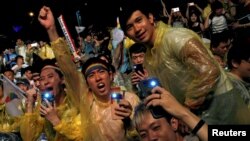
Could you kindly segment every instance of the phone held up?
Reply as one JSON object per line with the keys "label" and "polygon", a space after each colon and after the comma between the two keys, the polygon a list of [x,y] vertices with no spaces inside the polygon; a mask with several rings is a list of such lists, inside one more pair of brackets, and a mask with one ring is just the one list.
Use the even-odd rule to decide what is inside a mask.
{"label": "phone held up", "polygon": [[52,89],[50,88],[45,90],[41,93],[41,104],[46,107],[48,107],[48,106],[45,100],[46,100],[53,106],[55,99],[54,95],[52,93]]}
{"label": "phone held up", "polygon": [[150,78],[143,80],[140,81],[138,85],[139,85],[140,92],[139,95],[140,98],[143,99],[145,98],[152,93],[153,92],[151,92],[153,88],[157,86],[161,86],[159,79],[155,77],[150,77]]}
{"label": "phone held up", "polygon": [[189,6],[194,6],[194,2],[189,2],[191,3],[188,3]]}
{"label": "phone held up", "polygon": [[119,104],[122,99],[123,99],[123,95],[121,90],[120,87],[115,87],[111,88],[110,94],[111,100],[111,116],[113,120],[120,120],[123,118],[121,117],[116,115],[115,112],[115,108],[120,106],[119,105]]}
{"label": "phone held up", "polygon": [[176,8],[172,8],[172,11],[175,12],[179,12],[180,11],[179,7],[174,7]]}
{"label": "phone held up", "polygon": [[144,72],[143,65],[141,64],[135,64],[137,65],[133,65],[133,68],[136,73],[140,72],[144,74]]}
{"label": "phone held up", "polygon": [[[159,79],[155,77],[151,77],[145,80],[142,80],[139,84],[140,91],[139,96],[141,100],[145,99],[148,96],[152,94],[152,89],[158,86],[161,86]],[[164,117],[168,115],[170,115],[160,106],[155,106],[153,107],[154,106],[150,107],[150,110],[154,118],[158,119],[159,118]]]}

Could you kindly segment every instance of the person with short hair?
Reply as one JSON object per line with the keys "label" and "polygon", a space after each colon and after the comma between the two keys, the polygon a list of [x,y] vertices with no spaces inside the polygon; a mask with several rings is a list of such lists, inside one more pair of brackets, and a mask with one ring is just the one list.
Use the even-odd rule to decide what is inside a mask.
{"label": "person with short hair", "polygon": [[16,82],[16,84],[19,88],[25,92],[30,89],[30,84],[28,80],[29,79],[23,78],[18,78]]}
{"label": "person with short hair", "polygon": [[46,29],[50,39],[52,48],[56,58],[57,62],[65,76],[65,82],[67,95],[72,99],[72,103],[74,103],[80,112],[81,122],[82,140],[121,141],[125,139],[127,134],[130,129],[130,121],[133,116],[133,111],[134,107],[138,104],[139,98],[133,93],[125,91],[117,91],[123,96],[119,103],[119,106],[115,107],[114,113],[119,119],[113,119],[111,113],[112,113],[111,90],[112,83],[113,79],[113,73],[110,64],[103,60],[97,57],[90,58],[83,64],[82,69],[82,74],[77,70],[75,65],[71,58],[71,54],[68,47],[66,41],[60,38],[56,30],[55,20],[52,12],[50,8],[46,6],[43,6],[40,11],[39,16],[39,21],[42,26]]}
{"label": "person with short hair", "polygon": [[[205,47],[204,43],[198,35],[189,29],[183,28],[172,28],[160,21],[156,22],[154,20],[154,16],[147,5],[141,0],[133,0],[129,1],[126,1],[122,7],[122,10],[119,17],[121,26],[127,36],[137,42],[144,43],[147,47],[145,67],[151,76],[155,76],[160,79],[162,86],[172,93],[181,103],[187,106],[194,112],[205,120],[209,124],[245,124],[250,123],[250,119],[241,118],[246,114],[250,114],[250,111],[247,112],[241,112],[237,109],[244,109],[247,111],[247,107],[240,102],[240,97],[236,95],[232,84],[221,67],[216,62],[208,48]],[[237,111],[238,115],[233,114]]]}
{"label": "person with short hair", "polygon": [[15,74],[13,70],[9,68],[5,68],[3,71],[3,75],[5,76],[11,81],[15,83],[16,82],[15,78]]}
{"label": "person with short hair", "polygon": [[[132,87],[132,90],[138,95],[140,92],[140,88],[139,90],[138,84],[141,80],[145,80],[148,76],[148,72],[147,71],[143,66],[145,58],[146,49],[147,49],[145,45],[140,43],[134,43],[134,44],[130,46],[129,50],[130,58],[131,61],[133,66],[133,70],[130,75]],[[140,67],[142,67],[142,69],[137,69]]]}
{"label": "person with short hair", "polygon": [[[133,120],[133,124],[139,133],[142,141],[160,140],[165,141],[183,141],[186,139],[180,126],[182,123],[192,130],[191,133],[189,131],[186,135],[190,134],[193,140],[197,135],[201,141],[208,141],[208,127],[206,123],[197,116],[191,112],[188,108],[185,107],[176,100],[173,95],[163,88],[159,87],[155,87],[155,88],[151,90],[152,94],[146,97],[144,101],[137,106],[135,110],[135,114]],[[157,112],[157,118],[154,113],[154,111],[158,105],[164,109],[161,113]]]}
{"label": "person with short hair", "polygon": [[[70,98],[68,93],[73,91],[67,86],[67,91],[65,91],[64,82],[64,76],[59,67],[55,65],[55,59],[49,59],[44,61],[43,67],[40,72],[40,83],[44,89],[44,91],[39,91],[35,88],[30,89],[26,92],[27,96],[26,105],[25,109],[26,111],[21,120],[20,127],[20,132],[23,140],[30,141],[37,140],[42,133],[45,133],[48,140],[54,141],[58,141],[65,140],[63,141],[76,140],[82,140],[80,116],[79,112],[73,103],[71,98]],[[42,93],[44,93],[48,96],[54,97],[54,100],[49,102],[48,98],[42,103],[43,96],[42,98]]]}
{"label": "person with short hair", "polygon": [[228,66],[228,75],[230,79],[233,83],[235,87],[239,90],[238,94],[240,94],[246,105],[250,108],[250,49],[249,47],[250,43],[244,42],[238,42],[235,40],[233,44],[232,48],[230,48],[227,56],[228,58],[227,62]]}

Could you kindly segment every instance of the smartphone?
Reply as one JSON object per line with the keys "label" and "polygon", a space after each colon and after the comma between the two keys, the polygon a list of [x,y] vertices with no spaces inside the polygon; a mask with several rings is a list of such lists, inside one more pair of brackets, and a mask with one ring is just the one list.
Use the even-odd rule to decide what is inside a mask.
{"label": "smartphone", "polygon": [[33,43],[32,42],[31,47],[38,47],[38,43],[36,42],[37,43]]}
{"label": "smartphone", "polygon": [[159,79],[155,77],[150,77],[150,78],[143,80],[141,80],[138,84],[140,90],[139,95],[140,98],[143,99],[147,97],[147,96],[151,94],[152,89],[157,86],[161,86]]}
{"label": "smartphone", "polygon": [[191,3],[188,3],[189,6],[194,6],[194,2],[189,2]]}
{"label": "smartphone", "polygon": [[180,11],[179,7],[175,7],[177,8],[172,8],[172,11],[175,12],[179,12]]}
{"label": "smartphone", "polygon": [[53,104],[55,100],[55,98],[53,94],[51,93],[52,89],[46,89],[48,90],[44,90],[41,94],[41,104],[47,107],[48,107],[47,102],[46,104],[45,98],[53,107]]}
{"label": "smartphone", "polygon": [[113,103],[119,104],[120,100],[123,99],[123,95],[120,93],[113,92],[112,94],[111,92],[111,104],[115,104]]}
{"label": "smartphone", "polygon": [[[159,79],[155,77],[152,77],[145,80],[141,80],[143,81],[139,82],[139,87],[140,89],[139,96],[141,99],[141,100],[145,99],[148,95],[152,94],[151,90],[157,86],[161,86]],[[155,119],[156,119],[167,116],[169,114],[160,106],[151,106],[153,107],[149,107],[152,114]]]}
{"label": "smartphone", "polygon": [[115,114],[115,108],[120,106],[119,105],[120,101],[123,99],[123,95],[119,92],[113,91],[111,93],[111,116],[113,120],[121,120],[122,118],[122,117]]}
{"label": "smartphone", "polygon": [[136,73],[140,72],[144,74],[144,72],[143,65],[141,64],[135,64],[137,65],[133,65],[133,68]]}

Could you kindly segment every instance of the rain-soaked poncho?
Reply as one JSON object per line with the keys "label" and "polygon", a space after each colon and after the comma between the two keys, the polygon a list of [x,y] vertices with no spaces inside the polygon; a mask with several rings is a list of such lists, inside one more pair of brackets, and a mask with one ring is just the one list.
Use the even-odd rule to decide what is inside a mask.
{"label": "rain-soaked poncho", "polygon": [[56,108],[57,110],[58,115],[61,121],[58,125],[54,126],[47,120],[44,119],[46,118],[41,117],[39,109],[40,101],[35,109],[34,113],[27,113],[22,117],[20,125],[20,132],[23,140],[26,141],[36,141],[39,137],[42,132],[46,132],[45,133],[49,141],[69,141],[71,140],[80,141],[82,138],[80,126],[81,126],[80,115],[77,109],[72,107],[68,98],[66,97],[63,103]]}
{"label": "rain-soaked poncho", "polygon": [[4,133],[15,132],[19,132],[19,125],[20,117],[13,117],[7,114],[5,106],[5,104],[0,104],[0,132]]}
{"label": "rain-soaked poncho", "polygon": [[[192,109],[196,109],[204,106],[204,101],[209,101],[213,97],[212,101],[207,109],[207,112],[202,111],[204,119],[207,119],[208,123],[220,124],[227,123],[250,123],[250,117],[249,120],[240,121],[241,117],[231,117],[230,112],[234,112],[240,108],[245,107],[240,99],[237,102],[233,91],[233,87],[226,74],[213,58],[211,52],[206,48],[198,35],[186,28],[173,28],[168,26],[162,22],[157,22],[155,42],[153,48],[148,48],[146,54],[145,66],[151,76],[155,76],[159,78],[162,86],[168,90],[182,103]],[[232,105],[242,105],[237,107],[226,106],[231,104]],[[231,101],[223,101],[223,97]]]}
{"label": "rain-soaked poncho", "polygon": [[[69,49],[66,43],[63,39],[59,38],[59,39],[52,43],[52,47],[59,66],[64,75],[66,84],[67,93],[74,105],[79,108],[81,115],[81,119],[82,141],[121,141],[125,140],[126,135],[123,122],[120,120],[112,120],[111,115],[111,106],[110,108],[111,103],[103,103],[97,100],[89,89],[83,76],[77,69],[76,66],[71,59],[71,54]],[[136,95],[132,93],[126,92],[125,97],[130,103],[134,109],[135,105],[136,106],[139,101],[139,99]],[[72,89],[68,89],[69,86]],[[133,133],[132,131],[128,133]],[[133,115],[132,113],[131,119]]]}
{"label": "rain-soaked poncho", "polygon": [[[79,104],[75,102],[75,97],[72,97],[80,94],[78,90],[81,90],[79,86],[80,84],[78,80],[73,77],[73,73],[72,76],[64,73],[64,77],[66,88],[66,97],[61,105],[57,105],[56,110],[57,108],[57,113],[61,121],[58,125],[54,126],[47,120],[40,116],[39,107],[40,103],[38,99],[38,105],[33,113],[27,113],[22,117],[20,130],[23,140],[28,141],[36,141],[42,132],[46,132],[45,133],[49,141],[69,141],[71,140],[78,141],[82,140],[82,136],[83,136],[81,128],[81,118],[80,113],[78,108]],[[64,56],[64,49],[61,48],[62,44],[59,44],[61,40],[57,40],[59,41],[51,44],[56,49],[61,49],[58,51],[54,51],[57,58],[57,62],[61,68],[75,67],[77,66],[69,64],[72,62],[70,56]]]}

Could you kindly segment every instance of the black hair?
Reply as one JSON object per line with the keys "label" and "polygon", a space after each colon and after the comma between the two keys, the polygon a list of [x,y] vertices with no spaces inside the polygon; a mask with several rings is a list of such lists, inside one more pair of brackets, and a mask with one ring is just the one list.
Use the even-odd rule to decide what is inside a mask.
{"label": "black hair", "polygon": [[32,73],[33,68],[30,66],[28,66],[24,68],[21,68],[21,76],[23,76],[25,72],[29,71],[29,69]]}
{"label": "black hair", "polygon": [[106,62],[110,64],[110,66],[110,68],[113,73],[115,73],[115,71],[116,71],[114,66],[112,64],[111,66],[112,62],[112,59],[110,55],[103,53],[102,53],[97,56],[97,57],[101,59],[101,57],[105,57],[106,58],[108,62]]}
{"label": "black hair", "polygon": [[15,61],[16,63],[19,58],[23,59],[25,58],[21,55],[17,55],[15,58]]}
{"label": "black hair", "polygon": [[234,40],[233,45],[229,50],[227,56],[227,61],[228,69],[232,69],[233,67],[232,62],[235,62],[240,64],[242,60],[244,60],[248,61],[250,58],[250,47],[249,49],[250,44],[249,42],[239,41],[241,42],[237,41],[235,41]]}
{"label": "black hair", "polygon": [[214,11],[221,8],[223,8],[223,5],[220,1],[216,0],[211,4],[211,7],[212,11],[216,12]]}
{"label": "black hair", "polygon": [[129,51],[130,55],[132,55],[132,53],[146,53],[147,48],[146,47],[144,44],[140,43],[134,43],[134,44],[130,46]]}
{"label": "black hair", "polygon": [[121,3],[121,9],[122,9],[119,14],[119,19],[121,28],[125,33],[126,35],[126,26],[127,20],[131,17],[132,13],[136,11],[137,10],[141,11],[142,13],[148,17],[149,15],[149,13],[153,13],[151,9],[150,11],[149,0],[122,0]]}
{"label": "black hair", "polygon": [[[133,123],[134,126],[136,127],[138,123],[136,122],[138,122],[137,119],[140,119],[141,116],[147,112],[150,112],[148,113],[152,114],[153,118],[157,119],[153,116],[152,112],[152,108],[151,110],[152,107],[148,107],[144,104],[146,103],[140,102],[135,108]],[[174,116],[169,113],[165,111],[164,112],[162,115],[164,115],[158,118],[165,118],[168,123],[170,123],[170,121],[173,117]]]}
{"label": "black hair", "polygon": [[43,66],[43,60],[40,56],[35,53],[33,53],[32,57],[33,55],[33,61],[31,65],[32,67],[32,73],[39,73],[40,75],[40,72]]}
{"label": "black hair", "polygon": [[14,73],[12,74],[16,74],[14,72],[11,68],[7,67],[6,66],[3,70],[3,73],[8,72],[8,71]]}
{"label": "black hair", "polygon": [[229,35],[229,31],[226,30],[220,33],[213,34],[212,39],[211,37],[211,41],[210,48],[217,48],[220,43],[223,42],[227,42],[230,38],[231,40],[231,36]]}
{"label": "black hair", "polygon": [[109,61],[107,62],[111,64],[112,63],[112,59],[110,55],[104,53],[100,53],[100,55],[99,53],[97,57],[99,58],[104,57]]}
{"label": "black hair", "polygon": [[28,79],[24,78],[16,78],[16,85],[21,84],[23,84],[29,87],[30,85],[30,81],[29,83]]}

